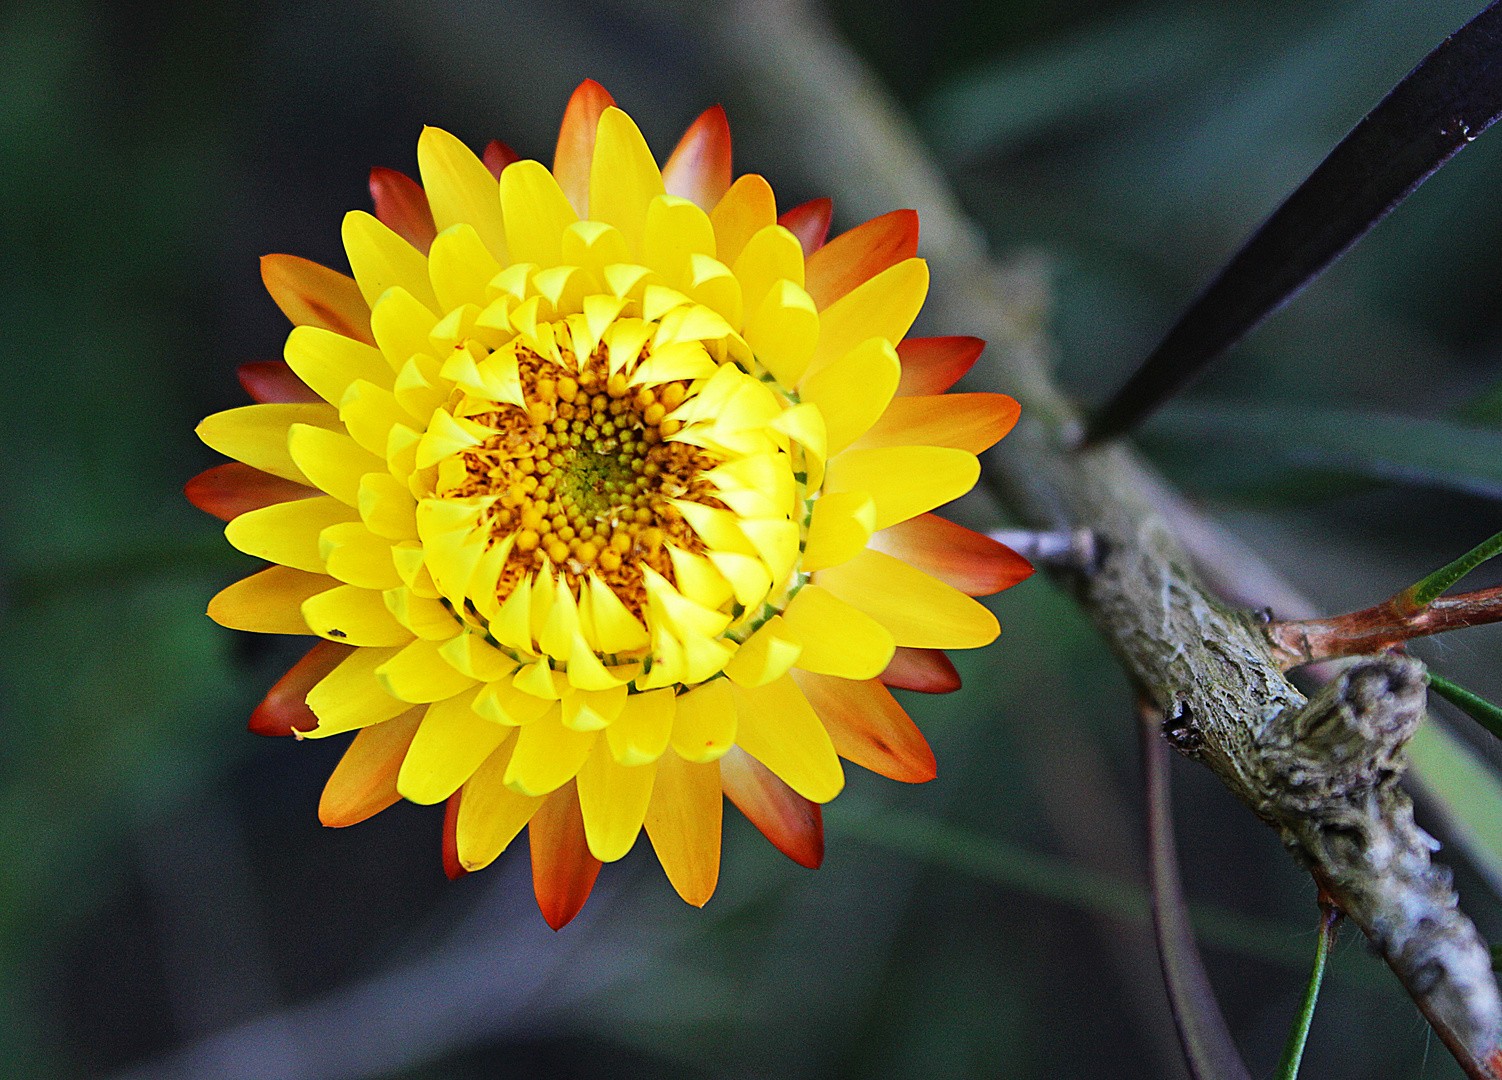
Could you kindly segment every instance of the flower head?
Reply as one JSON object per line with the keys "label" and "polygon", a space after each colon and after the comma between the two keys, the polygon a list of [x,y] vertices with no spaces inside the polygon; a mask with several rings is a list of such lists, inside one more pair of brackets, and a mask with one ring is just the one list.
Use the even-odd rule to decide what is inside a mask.
{"label": "flower head", "polygon": [[842,788],[841,756],[903,781],[930,779],[934,758],[886,685],[934,690],[958,685],[939,648],[983,646],[998,633],[994,617],[970,597],[1020,581],[1031,569],[1008,549],[927,513],[975,484],[979,453],[1012,426],[1017,405],[999,394],[941,395],[980,352],[973,338],[902,340],[927,292],[913,214],[899,210],[824,243],[830,204],[822,199],[778,216],[767,181],[751,174],[731,183],[729,130],[718,107],[696,121],[660,172],[637,128],[597,84],[585,82],[569,102],[552,171],[494,142],[481,159],[445,131],[425,129],[417,146],[423,186],[387,169],[371,174],[377,213],[350,212],[342,230],[353,278],[287,255],[263,260],[267,288],[295,324],[281,362],[247,365],[241,379],[260,403],[208,417],[197,430],[207,444],[236,459],[189,482],[192,501],[226,519],[230,543],[274,564],[215,596],[209,615],[230,628],[323,637],[272,691],[251,722],[256,731],[314,737],[358,731],[325,790],[319,814],[328,825],[351,825],[398,800],[448,804],[444,857],[452,875],[486,866],[528,826],[538,898],[548,922],[560,927],[582,906],[601,863],[624,856],[644,826],[672,884],[689,903],[704,904],[718,876],[722,791],[789,856],[813,866],[823,854],[818,807]]}

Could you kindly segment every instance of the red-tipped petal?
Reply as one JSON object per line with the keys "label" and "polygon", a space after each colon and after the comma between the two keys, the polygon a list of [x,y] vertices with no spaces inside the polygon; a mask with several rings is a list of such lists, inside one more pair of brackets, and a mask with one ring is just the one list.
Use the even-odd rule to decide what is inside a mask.
{"label": "red-tipped petal", "polygon": [[396,782],[400,767],[425,711],[421,706],[394,718],[359,730],[324,787],[318,810],[320,822],[328,827],[346,827],[367,819],[400,800]]}
{"label": "red-tipped petal", "polygon": [[457,822],[462,793],[462,789],[453,793],[446,802],[442,839],[442,860],[444,871],[449,880],[456,880],[470,873],[459,860],[457,844]]}
{"label": "red-tipped petal", "polygon": [[253,361],[240,365],[237,372],[240,383],[253,400],[259,403],[316,403],[323,400],[298,377],[284,361],[272,360],[268,361]]}
{"label": "red-tipped petal", "polygon": [[953,664],[942,650],[898,646],[891,661],[879,677],[880,681],[890,687],[925,693],[949,693],[960,689],[961,680]]}
{"label": "red-tipped petal", "polygon": [[833,239],[807,258],[805,287],[818,309],[822,310],[880,272],[916,254],[919,229],[917,214],[911,210],[897,210],[870,220]]}
{"label": "red-tipped petal", "polygon": [[499,180],[502,173],[506,167],[520,159],[520,155],[515,152],[510,146],[498,140],[491,140],[483,152],[482,161],[495,178]]}
{"label": "red-tipped petal", "polygon": [[663,167],[662,176],[667,193],[689,199],[706,211],[711,210],[729,189],[732,177],[731,154],[731,137],[727,118],[722,107],[716,104],[702,113],[686,131]]}
{"label": "red-tipped petal", "polygon": [[821,807],[798,795],[762,764],[739,747],[733,746],[720,760],[722,788],[725,794],[736,806],[777,849],[804,867],[816,868],[821,864],[824,853]]}
{"label": "red-tipped petal", "polygon": [[533,872],[534,891],[543,917],[554,930],[559,930],[574,918],[586,902],[602,864],[589,851],[575,781],[571,780],[545,800],[528,824]]}
{"label": "red-tipped petal", "polygon": [[273,300],[294,325],[313,325],[373,345],[374,339],[370,327],[370,312],[354,280],[348,276],[309,260],[286,254],[272,254],[261,257],[261,270],[263,282]]}
{"label": "red-tipped petal", "polygon": [[372,167],[370,175],[369,186],[377,219],[425,254],[429,251],[437,231],[426,193],[420,184],[399,171],[382,167]]}
{"label": "red-tipped petal", "polygon": [[264,472],[239,462],[230,462],[209,469],[189,480],[184,487],[184,494],[194,506],[228,522],[248,511],[287,501],[315,496],[321,493],[316,490]]}
{"label": "red-tipped petal", "polygon": [[309,691],[354,651],[354,647],[328,641],[318,641],[271,689],[249,719],[249,730],[253,733],[271,736],[283,736],[315,728],[318,722],[305,700]]}
{"label": "red-tipped petal", "polygon": [[988,449],[1008,433],[1015,424],[1020,412],[1019,404],[1007,395],[991,393],[942,394],[895,398],[872,426],[851,445],[853,449],[915,445],[951,447],[977,455]]}
{"label": "red-tipped petal", "polygon": [[787,228],[798,238],[806,258],[825,244],[832,219],[832,200],[826,197],[812,200],[791,209],[778,218],[778,223]]}
{"label": "red-tipped petal", "polygon": [[842,757],[886,777],[903,782],[922,783],[936,776],[936,761],[926,740],[888,690],[877,680],[853,681],[803,671],[795,668],[791,674],[823,722],[837,751]]}
{"label": "red-tipped petal", "polygon": [[925,513],[879,531],[871,538],[870,547],[896,557],[971,596],[989,595],[1009,588],[1032,574],[1035,570],[1027,560],[999,542],[930,513]]}
{"label": "red-tipped petal", "polygon": [[979,338],[964,336],[906,338],[896,346],[901,364],[901,373],[896,393],[898,397],[941,394],[968,372],[985,348],[985,342]]}
{"label": "red-tipped petal", "polygon": [[614,100],[604,88],[592,80],[585,80],[576,88],[566,108],[560,128],[552,170],[556,180],[576,212],[583,218],[587,216],[589,180],[599,119],[606,109],[614,104]]}

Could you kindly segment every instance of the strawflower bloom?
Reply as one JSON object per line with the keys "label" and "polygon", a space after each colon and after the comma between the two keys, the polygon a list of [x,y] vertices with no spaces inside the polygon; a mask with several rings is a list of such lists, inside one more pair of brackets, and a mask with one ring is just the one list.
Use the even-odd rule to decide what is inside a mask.
{"label": "strawflower bloom", "polygon": [[390,169],[371,172],[376,214],[348,213],[342,235],[354,278],[286,254],[262,260],[267,290],[294,324],[281,361],[245,365],[241,380],[258,403],[207,417],[197,433],[233,459],[188,483],[191,501],[226,520],[230,543],[273,564],[216,595],[208,613],[227,628],[323,638],[271,691],[250,722],[253,731],[315,738],[356,731],[319,804],[325,825],[352,825],[399,800],[447,804],[443,859],[451,877],[488,865],[528,826],[536,894],[546,920],[558,928],[582,907],[602,863],[623,857],[644,827],[672,885],[689,904],[705,904],[718,879],[723,793],[785,854],[811,867],[823,857],[820,806],[843,787],[842,757],[900,781],[932,779],[934,755],[887,687],[947,691],[959,684],[941,649],[984,646],[999,632],[994,616],[972,598],[1016,583],[1032,569],[1010,550],[927,512],[973,487],[980,453],[1011,428],[1018,406],[1002,394],[942,394],[974,362],[982,343],[968,337],[902,340],[927,294],[914,214],[897,210],[825,243],[831,204],[820,199],[777,216],[772,190],[760,175],[731,180],[729,130],[718,106],[699,117],[660,171],[636,126],[597,83],[584,82],[568,104],[551,171],[495,142],[479,158],[448,133],[428,127],[417,144],[422,186]]}

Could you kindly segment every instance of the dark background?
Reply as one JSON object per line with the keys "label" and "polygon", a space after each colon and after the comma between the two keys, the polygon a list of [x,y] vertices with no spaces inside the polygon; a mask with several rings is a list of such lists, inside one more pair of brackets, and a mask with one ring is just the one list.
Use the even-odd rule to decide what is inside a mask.
{"label": "dark background", "polygon": [[[815,195],[726,56],[716,10],[703,4],[236,0],[211,4],[15,0],[0,7],[0,711],[0,1068],[35,1077],[455,1078],[488,1077],[1164,1077],[1179,1068],[1142,913],[1134,729],[1124,680],[1070,603],[1040,576],[994,600],[1005,630],[998,644],[960,658],[963,692],[909,703],[940,757],[940,779],[915,789],[860,773],[828,811],[827,863],[810,873],[781,858],[732,811],[719,893],[701,913],[674,897],[646,844],[605,872],[581,919],[554,935],[535,912],[523,843],[488,870],[451,885],[438,863],[439,808],[402,805],[345,832],[316,824],[317,794],[344,741],[297,743],[247,735],[243,719],[300,645],[221,630],[201,614],[211,593],[254,567],[179,495],[183,480],[217,460],[191,433],[199,417],[241,403],[234,367],[279,354],[286,324],[260,288],[256,256],[282,250],[345,268],[337,233],[343,211],[366,206],[370,164],[414,170],[420,125],[442,125],[477,147],[494,136],[547,162],[567,94],[585,76],[604,82],[662,155],[704,106],[724,101],[737,137],[737,170],[767,174],[784,209]],[[1060,379],[1085,401],[1101,400],[1244,237],[1411,65],[1479,9],[1479,0],[1273,2],[949,0],[885,4],[840,0],[826,11],[900,102],[1003,258],[1029,257],[1046,278]],[[1332,610],[1375,602],[1502,527],[1502,441],[1489,458],[1487,393],[1502,377],[1502,135],[1464,152],[1316,286],[1264,327],[1146,432],[1145,446],[1189,490]],[[1313,888],[1276,842],[1201,769],[1176,769],[1180,846],[1212,977],[1255,1077],[1271,1071],[1302,987],[1316,923]],[[1305,1063],[1308,1077],[1445,1078],[1459,1071],[1355,933],[1339,944]],[[1466,907],[1485,930],[1502,927],[1495,882],[1502,862],[1502,789],[1484,773],[1441,783],[1422,820],[1445,839]],[[1424,655],[1482,692],[1502,692],[1496,633],[1441,640]],[[1483,441],[1481,459],[1455,460],[1457,422]],[[1003,520],[979,497],[960,511],[978,525]],[[1424,418],[1381,445],[1392,416]],[[1481,762],[1498,763],[1497,749],[1468,734]]]}

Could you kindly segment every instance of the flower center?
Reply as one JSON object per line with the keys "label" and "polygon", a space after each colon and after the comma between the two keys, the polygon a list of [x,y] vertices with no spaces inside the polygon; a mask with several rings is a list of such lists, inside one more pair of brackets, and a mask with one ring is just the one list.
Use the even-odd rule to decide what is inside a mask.
{"label": "flower center", "polygon": [[674,503],[683,499],[722,509],[713,485],[701,475],[720,463],[709,451],[673,439],[683,425],[669,415],[691,395],[684,381],[632,386],[622,371],[610,372],[609,351],[603,344],[592,355],[549,358],[518,342],[513,345],[524,406],[466,395],[454,412],[491,432],[478,445],[441,462],[435,494],[440,499],[476,499],[485,504],[476,527],[487,535],[486,548],[510,542],[510,550],[497,582],[497,601],[509,596],[523,576],[550,567],[563,575],[577,599],[589,573],[597,574],[639,619],[647,608],[643,566],[675,580],[669,544],[696,554],[706,547]]}

